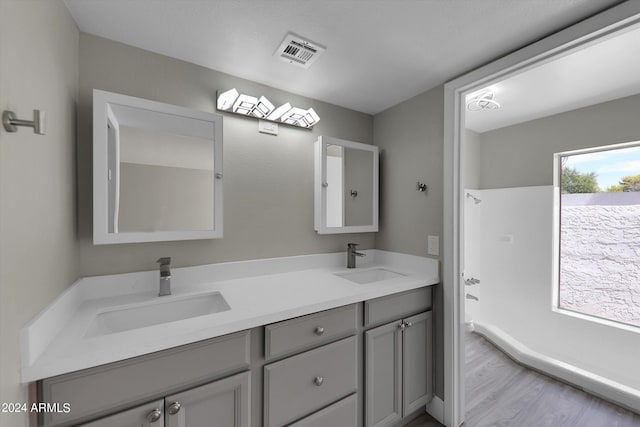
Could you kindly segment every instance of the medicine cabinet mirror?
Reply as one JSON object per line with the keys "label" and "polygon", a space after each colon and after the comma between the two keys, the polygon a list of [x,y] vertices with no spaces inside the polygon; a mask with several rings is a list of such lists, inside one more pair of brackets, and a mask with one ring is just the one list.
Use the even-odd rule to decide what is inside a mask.
{"label": "medicine cabinet mirror", "polygon": [[315,230],[320,234],[354,233],[361,232],[378,232],[378,221],[379,155],[377,146],[349,141],[325,136],[320,136],[315,145]]}
{"label": "medicine cabinet mirror", "polygon": [[134,97],[94,89],[93,96],[93,194],[94,244],[104,244],[222,238],[222,116]]}

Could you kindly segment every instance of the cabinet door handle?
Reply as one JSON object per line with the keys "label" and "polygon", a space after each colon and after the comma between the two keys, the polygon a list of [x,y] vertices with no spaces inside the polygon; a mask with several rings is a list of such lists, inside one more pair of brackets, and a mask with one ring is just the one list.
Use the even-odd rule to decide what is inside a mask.
{"label": "cabinet door handle", "polygon": [[168,413],[171,415],[174,415],[178,413],[179,412],[181,408],[181,404],[178,402],[174,402],[174,403],[170,405],[168,409]]}
{"label": "cabinet door handle", "polygon": [[404,330],[406,326],[407,325],[403,322],[401,322],[398,326],[399,329]]}
{"label": "cabinet door handle", "polygon": [[148,413],[148,414],[146,418],[149,423],[154,423],[158,421],[161,418],[162,412],[158,409],[157,408]]}
{"label": "cabinet door handle", "polygon": [[314,333],[319,336],[323,335],[324,333],[324,328],[319,326],[314,329]]}
{"label": "cabinet door handle", "polygon": [[413,326],[412,322],[405,322],[406,327],[410,327]]}
{"label": "cabinet door handle", "polygon": [[317,376],[314,380],[314,384],[317,386],[321,386],[323,384],[324,378],[319,376]]}

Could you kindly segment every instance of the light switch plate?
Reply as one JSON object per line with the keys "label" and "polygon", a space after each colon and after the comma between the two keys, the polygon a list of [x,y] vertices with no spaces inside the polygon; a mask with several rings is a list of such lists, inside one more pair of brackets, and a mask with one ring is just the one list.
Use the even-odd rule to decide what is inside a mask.
{"label": "light switch plate", "polygon": [[260,133],[264,133],[274,135],[278,135],[278,124],[273,122],[263,120],[259,120],[258,123],[258,130]]}
{"label": "light switch plate", "polygon": [[439,236],[433,236],[429,235],[428,238],[428,246],[427,251],[429,256],[430,255],[439,256]]}

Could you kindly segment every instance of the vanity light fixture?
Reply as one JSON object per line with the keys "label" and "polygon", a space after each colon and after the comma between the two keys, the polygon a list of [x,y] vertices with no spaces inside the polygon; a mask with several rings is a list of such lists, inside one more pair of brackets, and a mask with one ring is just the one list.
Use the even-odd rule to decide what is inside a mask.
{"label": "vanity light fixture", "polygon": [[252,112],[252,115],[261,119],[266,118],[275,108],[273,104],[265,97],[261,96],[258,100],[258,102]]}
{"label": "vanity light fixture", "polygon": [[306,128],[311,127],[321,119],[319,117],[313,108],[309,108],[308,110],[300,109],[302,108],[293,107],[283,114],[280,119],[283,123],[297,126]]}
{"label": "vanity light fixture", "polygon": [[310,128],[320,121],[320,118],[313,108],[305,109],[294,107],[288,102],[276,108],[266,97],[262,96],[258,98],[250,95],[241,94],[234,88],[218,94],[217,105],[217,109],[221,111],[225,111],[243,115],[250,116],[263,120],[276,122],[304,128]]}
{"label": "vanity light fixture", "polygon": [[494,93],[490,90],[486,90],[478,94],[467,101],[467,109],[471,111],[489,110],[498,109],[501,107],[500,103],[494,100]]}
{"label": "vanity light fixture", "polygon": [[275,109],[268,117],[267,115],[267,120],[276,121],[280,121],[281,117],[288,111],[292,108],[291,104],[287,102],[287,103],[284,104]]}
{"label": "vanity light fixture", "polygon": [[217,109],[220,110],[226,111],[230,109],[239,95],[238,91],[234,88],[233,88],[219,95],[217,101]]}
{"label": "vanity light fixture", "polygon": [[253,110],[256,106],[258,102],[258,99],[254,97],[248,95],[240,94],[233,105],[232,111],[239,114],[243,114],[247,115],[251,114]]}
{"label": "vanity light fixture", "polygon": [[233,105],[233,112],[240,114],[249,115],[262,119],[269,115],[274,108],[273,104],[262,95],[259,99],[248,95],[240,94]]}

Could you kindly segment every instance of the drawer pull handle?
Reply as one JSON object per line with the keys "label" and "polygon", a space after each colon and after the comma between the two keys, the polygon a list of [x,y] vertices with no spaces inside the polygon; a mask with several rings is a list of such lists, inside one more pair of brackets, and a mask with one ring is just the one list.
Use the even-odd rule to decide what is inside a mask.
{"label": "drawer pull handle", "polygon": [[181,408],[181,404],[178,402],[174,402],[174,403],[170,405],[168,409],[168,413],[171,415],[174,415],[178,413],[179,412]]}
{"label": "drawer pull handle", "polygon": [[147,415],[147,419],[149,423],[153,423],[157,422],[161,418],[162,412],[158,409],[157,408],[153,410]]}
{"label": "drawer pull handle", "polygon": [[317,386],[321,386],[323,384],[324,380],[324,378],[319,376],[314,379],[314,384]]}
{"label": "drawer pull handle", "polygon": [[319,326],[317,327],[316,327],[314,331],[316,335],[320,336],[324,334],[324,328]]}

